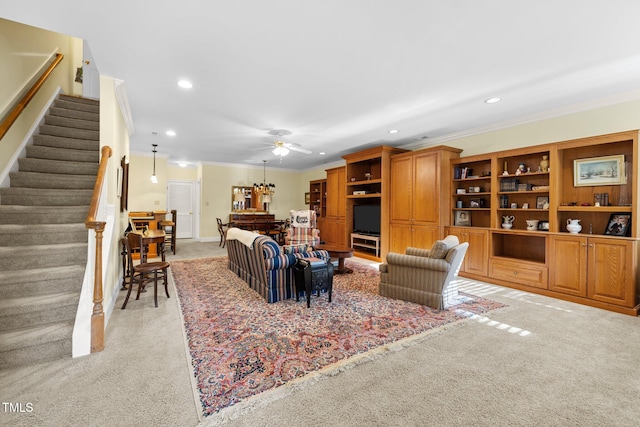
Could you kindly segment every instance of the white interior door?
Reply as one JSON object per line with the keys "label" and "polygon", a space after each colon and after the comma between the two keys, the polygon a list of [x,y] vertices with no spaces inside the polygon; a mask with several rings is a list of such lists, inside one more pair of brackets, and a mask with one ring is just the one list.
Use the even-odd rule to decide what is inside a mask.
{"label": "white interior door", "polygon": [[100,99],[100,78],[98,69],[92,55],[87,41],[85,39],[83,42],[83,86],[82,84],[83,97],[94,99]]}
{"label": "white interior door", "polygon": [[176,210],[176,238],[193,238],[193,214],[195,210],[194,201],[195,197],[195,183],[190,181],[168,181],[168,189],[167,194],[168,200],[167,207],[167,211]]}

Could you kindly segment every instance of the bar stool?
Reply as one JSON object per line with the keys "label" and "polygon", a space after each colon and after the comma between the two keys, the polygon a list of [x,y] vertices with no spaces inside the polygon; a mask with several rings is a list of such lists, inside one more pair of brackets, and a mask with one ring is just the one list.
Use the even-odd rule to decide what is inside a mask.
{"label": "bar stool", "polygon": [[166,235],[164,245],[170,249],[175,256],[176,252],[176,233],[177,211],[175,210],[171,210],[171,219],[159,221],[158,226],[164,231]]}

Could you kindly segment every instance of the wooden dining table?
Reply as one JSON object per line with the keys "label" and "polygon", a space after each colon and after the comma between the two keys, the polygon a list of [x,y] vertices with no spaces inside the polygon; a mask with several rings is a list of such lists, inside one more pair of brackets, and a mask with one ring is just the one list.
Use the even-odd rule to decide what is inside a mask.
{"label": "wooden dining table", "polygon": [[[162,261],[165,261],[164,243],[166,235],[164,230],[154,230],[151,229],[143,231],[135,231],[132,233],[142,236],[141,244],[148,245],[157,244],[157,252],[155,252],[161,256]],[[141,262],[146,262],[147,252],[149,251],[143,251],[143,259],[141,259]]]}

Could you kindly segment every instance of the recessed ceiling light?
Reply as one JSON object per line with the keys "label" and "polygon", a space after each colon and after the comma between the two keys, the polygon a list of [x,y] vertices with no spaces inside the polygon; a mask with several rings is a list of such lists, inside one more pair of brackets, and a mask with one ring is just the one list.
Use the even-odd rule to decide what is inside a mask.
{"label": "recessed ceiling light", "polygon": [[179,166],[184,168],[185,167],[189,164],[185,162],[179,162],[179,164],[178,162]]}
{"label": "recessed ceiling light", "polygon": [[183,87],[181,88],[189,89],[193,87],[192,83],[186,80],[182,80],[178,82],[178,86]]}
{"label": "recessed ceiling light", "polygon": [[166,130],[166,135],[171,136],[176,136],[176,132],[172,130],[168,130],[167,132]]}
{"label": "recessed ceiling light", "polygon": [[319,155],[325,155],[325,152],[320,152]]}
{"label": "recessed ceiling light", "polygon": [[389,130],[389,133],[391,134],[395,134],[399,132],[399,130],[397,129],[393,129]]}
{"label": "recessed ceiling light", "polygon": [[493,97],[488,99],[487,99],[483,102],[489,104],[495,103],[501,101],[501,98],[499,97]]}

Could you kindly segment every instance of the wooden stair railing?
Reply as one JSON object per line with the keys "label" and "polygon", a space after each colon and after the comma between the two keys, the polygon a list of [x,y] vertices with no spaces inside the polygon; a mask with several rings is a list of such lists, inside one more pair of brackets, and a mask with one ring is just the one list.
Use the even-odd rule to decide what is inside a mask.
{"label": "wooden stair railing", "polygon": [[112,154],[112,149],[108,146],[104,146],[101,151],[101,158],[88,215],[85,221],[86,228],[95,230],[95,242],[96,246],[95,255],[94,281],[93,298],[93,310],[91,320],[91,353],[100,352],[104,350],[104,315],[103,304],[102,261],[102,249],[103,233],[105,228],[106,222],[96,220],[100,199],[102,189],[106,173],[108,161]]}
{"label": "wooden stair railing", "polygon": [[56,68],[65,56],[58,52],[54,60],[41,75],[31,88],[24,96],[14,107],[0,125],[0,140],[3,138],[13,124],[24,110],[28,104],[33,98],[38,91],[44,84],[55,68]]}

